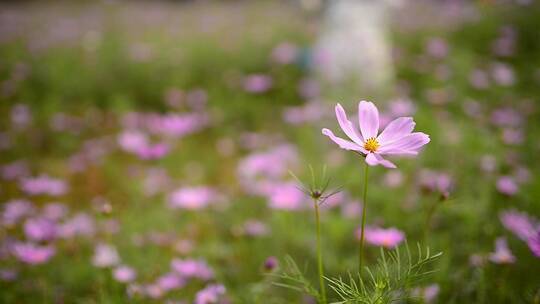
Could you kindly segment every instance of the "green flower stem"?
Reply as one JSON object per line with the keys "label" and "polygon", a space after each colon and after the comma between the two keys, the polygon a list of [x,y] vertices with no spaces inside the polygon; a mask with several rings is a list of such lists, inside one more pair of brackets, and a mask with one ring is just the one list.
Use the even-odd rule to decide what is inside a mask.
{"label": "green flower stem", "polygon": [[361,228],[361,232],[359,250],[359,266],[358,270],[361,275],[362,272],[363,262],[363,258],[365,231],[365,227],[366,213],[367,205],[368,171],[369,166],[366,162],[365,165],[364,183],[363,202],[362,211]]}
{"label": "green flower stem", "polygon": [[426,214],[426,219],[424,227],[424,242],[428,243],[429,234],[431,227],[432,223],[432,219],[437,207],[439,203],[440,202],[435,202],[428,207]]}
{"label": "green flower stem", "polygon": [[317,255],[319,282],[320,286],[321,298],[322,304],[326,304],[327,302],[325,285],[324,284],[324,273],[322,257],[322,250],[320,232],[320,222],[319,207],[318,200],[314,199],[314,204],[316,223],[317,245]]}

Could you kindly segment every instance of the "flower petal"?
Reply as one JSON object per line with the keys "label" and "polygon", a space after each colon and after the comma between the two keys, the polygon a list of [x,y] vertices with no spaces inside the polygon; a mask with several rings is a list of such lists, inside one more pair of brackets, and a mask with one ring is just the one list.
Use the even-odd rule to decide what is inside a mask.
{"label": "flower petal", "polygon": [[360,101],[358,108],[358,115],[360,130],[362,135],[365,140],[376,137],[378,132],[379,124],[379,114],[377,109],[373,103],[365,101]]}
{"label": "flower petal", "polygon": [[397,166],[393,163],[388,160],[384,159],[381,155],[377,154],[375,154],[375,156],[377,159],[378,163],[387,168],[397,168]]}
{"label": "flower petal", "polygon": [[387,168],[396,168],[396,165],[389,161],[383,158],[382,156],[375,153],[369,153],[366,157],[365,161],[368,165],[372,166],[381,165]]}
{"label": "flower petal", "polygon": [[366,157],[366,163],[371,166],[381,165],[384,167],[392,169],[397,168],[395,164],[390,161],[383,158],[383,157],[376,153],[369,153]]}
{"label": "flower petal", "polygon": [[381,154],[410,154],[418,151],[421,147],[430,142],[430,138],[427,134],[420,132],[416,132],[405,136],[398,140],[380,147],[378,151]]}
{"label": "flower petal", "polygon": [[335,108],[335,111],[338,122],[340,126],[343,131],[351,140],[360,145],[361,145],[364,141],[359,133],[355,128],[351,121],[348,120],[346,113],[342,106],[338,103]]}
{"label": "flower petal", "polygon": [[381,146],[388,144],[397,140],[411,133],[414,128],[415,124],[412,117],[400,117],[390,122],[378,137],[378,141]]}
{"label": "flower petal", "polygon": [[376,158],[374,153],[370,153],[366,155],[365,161],[366,163],[371,166],[375,166],[379,164],[378,163],[377,158]]}
{"label": "flower petal", "polygon": [[367,151],[356,143],[343,139],[335,136],[331,130],[324,128],[321,133],[327,136],[333,141],[340,146],[340,148],[347,150],[358,151],[363,153],[367,153]]}

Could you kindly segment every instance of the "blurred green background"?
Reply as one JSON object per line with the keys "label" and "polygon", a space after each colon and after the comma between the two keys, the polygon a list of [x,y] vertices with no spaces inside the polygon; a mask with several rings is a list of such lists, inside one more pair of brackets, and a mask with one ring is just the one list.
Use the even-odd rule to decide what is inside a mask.
{"label": "blurred green background", "polygon": [[[331,3],[280,1],[9,1],[0,3],[0,135],[2,179],[0,186],[0,203],[3,211],[0,294],[1,303],[192,303],[207,281],[195,280],[169,292],[158,283],[159,277],[169,272],[172,258],[203,259],[214,271],[212,282],[223,284],[227,291],[219,301],[202,303],[310,303],[313,299],[272,285],[264,265],[266,258],[290,255],[301,265],[308,264],[307,275],[316,283],[314,226],[309,202],[293,210],[272,209],[273,193],[260,194],[252,183],[260,177],[242,171],[250,157],[259,156],[262,166],[286,168],[270,178],[287,184],[295,181],[285,172],[289,170],[306,179],[310,163],[318,170],[327,164],[333,187],[344,187],[338,199],[322,215],[325,268],[329,276],[345,275],[357,266],[355,232],[360,220],[352,210],[361,198],[363,159],[335,146],[319,133],[322,126],[338,131],[332,107],[340,101],[353,117],[358,100],[371,100],[390,118],[400,105],[416,119],[416,129],[430,135],[431,141],[417,159],[397,159],[395,172],[378,166],[371,171],[369,195],[368,224],[383,227],[395,227],[404,232],[409,244],[420,243],[444,254],[434,267],[438,271],[418,287],[438,286],[436,298],[420,296],[414,303],[540,303],[540,263],[525,243],[503,227],[498,215],[505,210],[515,209],[540,218],[540,181],[538,177],[540,69],[540,6],[534,1],[409,1],[388,9],[388,16],[384,18],[394,80],[376,88],[361,85],[362,77],[377,72],[367,69],[341,82],[328,81],[316,66],[314,46],[325,29]],[[18,260],[9,247],[16,240],[25,240],[24,220],[12,225],[5,224],[7,204],[18,198],[30,201],[37,210],[57,201],[70,210],[60,224],[81,211],[90,216],[97,227],[90,236],[54,239],[55,255],[44,264],[28,265]],[[114,244],[123,263],[137,270],[137,280],[128,284],[115,281],[110,270],[92,266],[92,257],[97,243]],[[195,210],[170,208],[171,193],[177,189],[201,186],[219,194],[209,206]],[[121,137],[133,129],[144,129],[150,141],[167,145],[166,153],[147,156],[122,148]],[[67,182],[69,190],[60,196],[30,193],[22,188],[23,179],[44,174]],[[516,262],[503,265],[490,260],[497,237],[505,237]],[[443,191],[432,186],[440,173],[452,184]],[[368,263],[374,264],[380,249],[369,245]],[[7,173],[13,163],[21,166],[13,178]],[[172,125],[181,130],[172,135],[163,130]],[[426,217],[433,211],[426,239]],[[517,189],[505,188],[504,178]],[[283,155],[275,148],[291,149]]]}

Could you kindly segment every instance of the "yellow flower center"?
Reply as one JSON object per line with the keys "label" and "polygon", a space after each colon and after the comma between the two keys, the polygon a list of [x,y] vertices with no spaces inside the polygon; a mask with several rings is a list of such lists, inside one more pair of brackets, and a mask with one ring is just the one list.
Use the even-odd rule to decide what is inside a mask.
{"label": "yellow flower center", "polygon": [[372,137],[372,138],[367,139],[364,144],[364,148],[368,151],[370,152],[374,152],[379,148],[379,144],[376,138]]}

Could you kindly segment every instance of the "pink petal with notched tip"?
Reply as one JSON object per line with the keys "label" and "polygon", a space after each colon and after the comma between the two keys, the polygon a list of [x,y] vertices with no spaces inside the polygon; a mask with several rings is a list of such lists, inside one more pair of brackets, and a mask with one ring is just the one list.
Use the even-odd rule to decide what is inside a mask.
{"label": "pink petal with notched tip", "polygon": [[400,139],[388,144],[382,145],[378,151],[381,154],[410,154],[407,152],[417,152],[421,147],[430,142],[430,139],[428,135],[421,132],[416,132],[405,136]]}
{"label": "pink petal with notched tip", "polygon": [[338,122],[341,128],[346,135],[354,142],[360,145],[362,144],[364,140],[363,140],[361,135],[359,133],[355,128],[351,121],[349,121],[345,112],[342,106],[338,103],[335,108],[335,111]]}
{"label": "pink petal with notched tip", "polygon": [[363,153],[367,153],[367,151],[363,148],[357,144],[352,142],[335,136],[331,130],[324,128],[321,133],[327,136],[333,141],[337,144],[343,149],[362,152]]}
{"label": "pink petal with notched tip", "polygon": [[377,138],[380,145],[390,144],[409,134],[413,131],[415,124],[412,117],[400,117],[390,122]]}
{"label": "pink petal with notched tip", "polygon": [[385,159],[380,155],[375,153],[369,153],[366,157],[366,163],[371,166],[381,165],[387,168],[396,168],[396,165],[389,161]]}
{"label": "pink petal with notched tip", "polygon": [[377,109],[373,103],[365,101],[360,101],[358,108],[358,114],[360,130],[363,138],[367,140],[367,139],[377,137],[379,125],[379,114]]}

